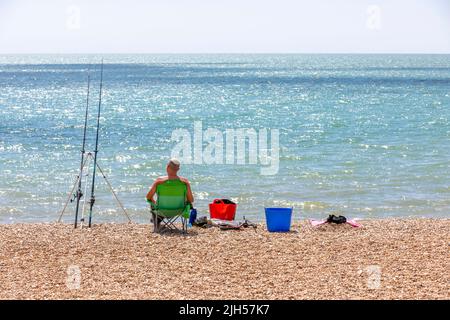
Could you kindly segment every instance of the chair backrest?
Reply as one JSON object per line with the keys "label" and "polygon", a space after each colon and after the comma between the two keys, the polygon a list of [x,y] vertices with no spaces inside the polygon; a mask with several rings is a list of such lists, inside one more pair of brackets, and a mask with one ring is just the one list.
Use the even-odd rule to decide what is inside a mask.
{"label": "chair backrest", "polygon": [[187,187],[185,183],[179,180],[168,180],[163,183],[157,186],[156,192],[157,196],[157,205],[159,210],[169,210],[184,209],[186,205],[187,201],[186,194],[187,196]]}

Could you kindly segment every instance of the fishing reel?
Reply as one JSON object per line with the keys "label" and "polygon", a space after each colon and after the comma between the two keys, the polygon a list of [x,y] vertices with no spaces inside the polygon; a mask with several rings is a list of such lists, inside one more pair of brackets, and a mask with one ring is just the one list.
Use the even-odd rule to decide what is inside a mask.
{"label": "fishing reel", "polygon": [[78,200],[82,198],[83,196],[83,195],[82,191],[78,190],[79,191],[75,192],[70,200],[70,203],[72,203],[76,200],[78,199]]}

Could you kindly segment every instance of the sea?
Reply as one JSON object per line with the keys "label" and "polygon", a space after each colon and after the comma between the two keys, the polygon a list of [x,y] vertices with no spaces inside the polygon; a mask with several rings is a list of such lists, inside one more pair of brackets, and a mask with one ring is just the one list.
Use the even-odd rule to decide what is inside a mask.
{"label": "sea", "polygon": [[[67,203],[61,221],[73,223],[75,207],[71,191],[79,173],[87,93],[87,76],[91,77],[86,151],[94,151],[100,84],[100,63],[104,61],[98,155],[98,162],[105,174],[106,180],[97,170],[93,222],[127,222],[126,217],[110,191],[108,181],[133,221],[139,223],[149,223],[149,211],[145,196],[154,179],[165,174],[165,166],[175,149],[185,145],[180,174],[190,180],[199,217],[209,215],[208,204],[217,198],[230,199],[238,204],[236,218],[264,222],[264,207],[293,207],[293,219],[324,218],[330,214],[339,214],[350,218],[425,217],[442,218],[450,216],[450,55],[392,54],[116,54],[99,55],[0,55],[0,223],[57,221]],[[205,155],[212,143],[211,136],[227,144],[227,131],[244,129],[250,136],[243,141],[244,148],[216,148],[217,162],[210,163]],[[263,174],[262,148],[251,149],[251,139],[260,137],[267,133],[269,150],[276,167],[270,174]],[[83,186],[92,179],[92,169],[83,176]],[[200,141],[195,147],[196,129],[201,125]],[[90,184],[82,199],[90,199]]]}

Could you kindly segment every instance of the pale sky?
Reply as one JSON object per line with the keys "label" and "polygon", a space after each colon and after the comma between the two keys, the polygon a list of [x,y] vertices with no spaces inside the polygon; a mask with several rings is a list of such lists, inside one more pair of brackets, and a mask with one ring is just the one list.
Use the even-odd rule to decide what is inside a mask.
{"label": "pale sky", "polygon": [[450,53],[450,0],[445,0],[275,0],[113,0],[0,0],[0,53]]}

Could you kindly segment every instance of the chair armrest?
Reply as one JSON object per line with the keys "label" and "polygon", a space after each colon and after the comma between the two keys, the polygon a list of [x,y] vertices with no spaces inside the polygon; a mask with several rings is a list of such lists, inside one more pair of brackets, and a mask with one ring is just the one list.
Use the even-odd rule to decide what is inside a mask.
{"label": "chair armrest", "polygon": [[156,204],[146,198],[146,202],[150,205],[152,209],[155,209],[156,208]]}
{"label": "chair armrest", "polygon": [[183,217],[189,219],[190,215],[191,205],[189,202],[185,207],[183,213]]}

